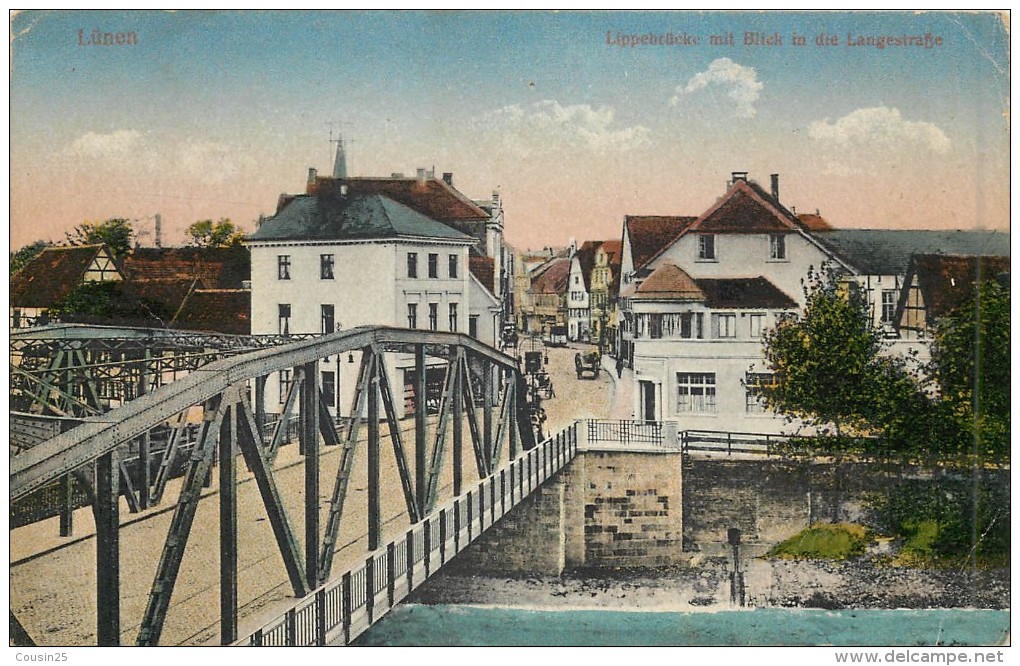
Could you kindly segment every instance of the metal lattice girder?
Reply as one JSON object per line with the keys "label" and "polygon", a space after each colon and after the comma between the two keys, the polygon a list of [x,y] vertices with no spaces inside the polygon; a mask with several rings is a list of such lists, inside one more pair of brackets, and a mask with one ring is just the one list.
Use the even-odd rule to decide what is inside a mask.
{"label": "metal lattice girder", "polygon": [[453,358],[448,365],[442,394],[434,444],[432,448],[426,484],[426,501],[424,513],[429,513],[435,506],[438,496],[438,484],[442,469],[445,450],[446,429],[457,381],[458,369],[461,351],[458,347]]}
{"label": "metal lattice girder", "polygon": [[352,421],[342,446],[341,455],[330,503],[330,507],[320,557],[319,582],[327,580],[330,574],[346,496],[347,487],[353,466],[354,456],[365,403],[376,359],[370,351],[362,354],[352,411]]}
{"label": "metal lattice girder", "polygon": [[398,426],[393,397],[386,370],[385,364],[380,353],[376,350],[375,354],[379,361],[379,368],[378,375],[380,391],[395,459],[407,508],[411,523],[415,523],[420,519],[421,513],[414,493],[410,471],[407,462],[400,430]]}
{"label": "metal lattice girder", "polygon": [[296,342],[282,347],[257,350],[240,356],[221,359],[151,393],[136,399],[118,408],[116,417],[92,417],[76,428],[26,451],[11,462],[11,499],[16,499],[69,471],[94,460],[123,442],[138,436],[186,409],[222,392],[231,384],[291,368],[314,359],[361,349],[372,344],[398,344],[412,347],[416,344],[439,345],[466,350],[516,372],[516,360],[464,334],[417,331],[384,327],[374,328],[365,327]]}

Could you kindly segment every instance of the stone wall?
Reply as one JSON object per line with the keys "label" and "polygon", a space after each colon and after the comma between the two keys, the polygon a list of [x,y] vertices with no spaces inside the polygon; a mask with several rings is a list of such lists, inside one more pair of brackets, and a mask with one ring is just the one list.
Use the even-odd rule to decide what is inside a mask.
{"label": "stone wall", "polygon": [[453,566],[484,571],[488,574],[558,574],[568,567],[649,567],[680,562],[682,555],[682,490],[679,454],[588,451],[582,453],[556,476],[550,479],[457,557]]}

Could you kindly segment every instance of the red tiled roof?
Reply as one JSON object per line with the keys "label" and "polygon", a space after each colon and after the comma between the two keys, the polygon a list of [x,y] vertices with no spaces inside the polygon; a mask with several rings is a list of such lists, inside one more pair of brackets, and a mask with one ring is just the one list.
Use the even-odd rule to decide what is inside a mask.
{"label": "red tiled roof", "polygon": [[172,317],[181,307],[189,293],[195,289],[203,286],[201,279],[185,279],[183,280],[156,280],[125,282],[125,290],[140,301],[157,304],[160,311]]}
{"label": "red tiled roof", "polygon": [[624,218],[630,242],[633,266],[635,270],[642,266],[698,218],[690,216],[637,216],[629,215]]}
{"label": "red tiled roof", "polygon": [[12,307],[50,308],[68,295],[83,282],[85,272],[103,248],[102,244],[81,246],[59,246],[47,247],[38,255],[10,278],[10,303]]}
{"label": "red tiled roof", "polygon": [[637,299],[647,299],[652,300],[659,299],[695,301],[704,301],[707,296],[692,277],[674,264],[664,263],[655,269],[638,287],[633,297]]}
{"label": "red tiled roof", "polygon": [[341,179],[319,177],[308,186],[308,194],[335,192],[342,186],[346,185],[350,194],[382,194],[419,212],[435,220],[442,222],[477,220],[488,220],[491,216],[457,190],[440,179],[430,178],[421,181],[416,178],[386,178],[356,177]]}
{"label": "red tiled roof", "polygon": [[199,279],[206,288],[227,289],[241,288],[244,281],[250,280],[250,254],[247,248],[240,246],[225,248],[176,247],[172,248],[137,248],[123,260],[124,279],[131,281],[179,281]]}
{"label": "red tiled roof", "polygon": [[817,214],[798,214],[797,218],[808,231],[825,231],[833,229],[824,218]]}
{"label": "red tiled roof", "polygon": [[216,332],[228,334],[250,335],[250,314],[251,294],[250,290],[234,289],[218,289],[216,290],[196,290],[190,294],[173,323],[175,328]]}
{"label": "red tiled roof", "polygon": [[912,282],[912,275],[916,276],[924,301],[928,323],[948,314],[975,293],[979,269],[983,280],[995,280],[1010,272],[1010,258],[999,256],[974,256],[919,254],[913,256],[907,278],[909,286]]}
{"label": "red tiled roof", "polygon": [[556,258],[550,262],[542,273],[537,277],[533,283],[532,288],[532,293],[551,293],[560,294],[565,293],[569,276],[571,264],[570,260],[566,258]]}
{"label": "red tiled roof", "polygon": [[469,269],[471,274],[475,276],[490,293],[495,294],[495,290],[494,259],[490,257],[479,257],[473,256],[469,258]]}
{"label": "red tiled roof", "polygon": [[789,231],[794,226],[792,222],[777,214],[775,209],[770,210],[758,197],[752,195],[749,188],[744,189],[738,186],[744,181],[738,181],[737,186],[733,188],[718,206],[692,227],[699,232],[728,233],[744,233],[753,234],[783,232]]}
{"label": "red tiled roof", "polygon": [[619,267],[622,260],[622,240],[617,239],[615,240],[610,240],[602,241],[601,248],[609,257],[609,265]]}

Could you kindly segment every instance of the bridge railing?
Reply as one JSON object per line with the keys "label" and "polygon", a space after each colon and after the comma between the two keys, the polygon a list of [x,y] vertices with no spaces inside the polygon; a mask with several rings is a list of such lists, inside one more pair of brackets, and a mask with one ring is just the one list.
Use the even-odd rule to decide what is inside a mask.
{"label": "bridge railing", "polygon": [[790,436],[765,433],[752,433],[700,430],[685,430],[680,433],[681,448],[684,453],[700,452],[707,453],[716,453],[729,455],[738,454],[749,454],[770,456],[775,454],[777,445],[789,442]]}
{"label": "bridge railing", "polygon": [[605,448],[617,450],[642,450],[680,451],[677,423],[672,421],[648,421],[589,419],[575,422],[575,427],[580,427],[585,434],[584,448],[592,449]]}
{"label": "bridge railing", "polygon": [[305,646],[350,643],[528,495],[572,460],[578,452],[578,427],[576,423],[509,462],[505,466],[432,512],[428,518],[415,524],[401,537],[368,555],[362,563],[297,602],[293,607],[237,643],[252,646]]}

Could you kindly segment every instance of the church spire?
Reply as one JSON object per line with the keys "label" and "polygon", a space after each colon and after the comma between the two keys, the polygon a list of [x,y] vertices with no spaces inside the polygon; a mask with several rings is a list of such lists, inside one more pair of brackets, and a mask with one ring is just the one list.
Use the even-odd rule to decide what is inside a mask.
{"label": "church spire", "polygon": [[345,147],[342,136],[336,140],[337,148],[333,170],[333,178],[338,179],[347,178],[347,171]]}

